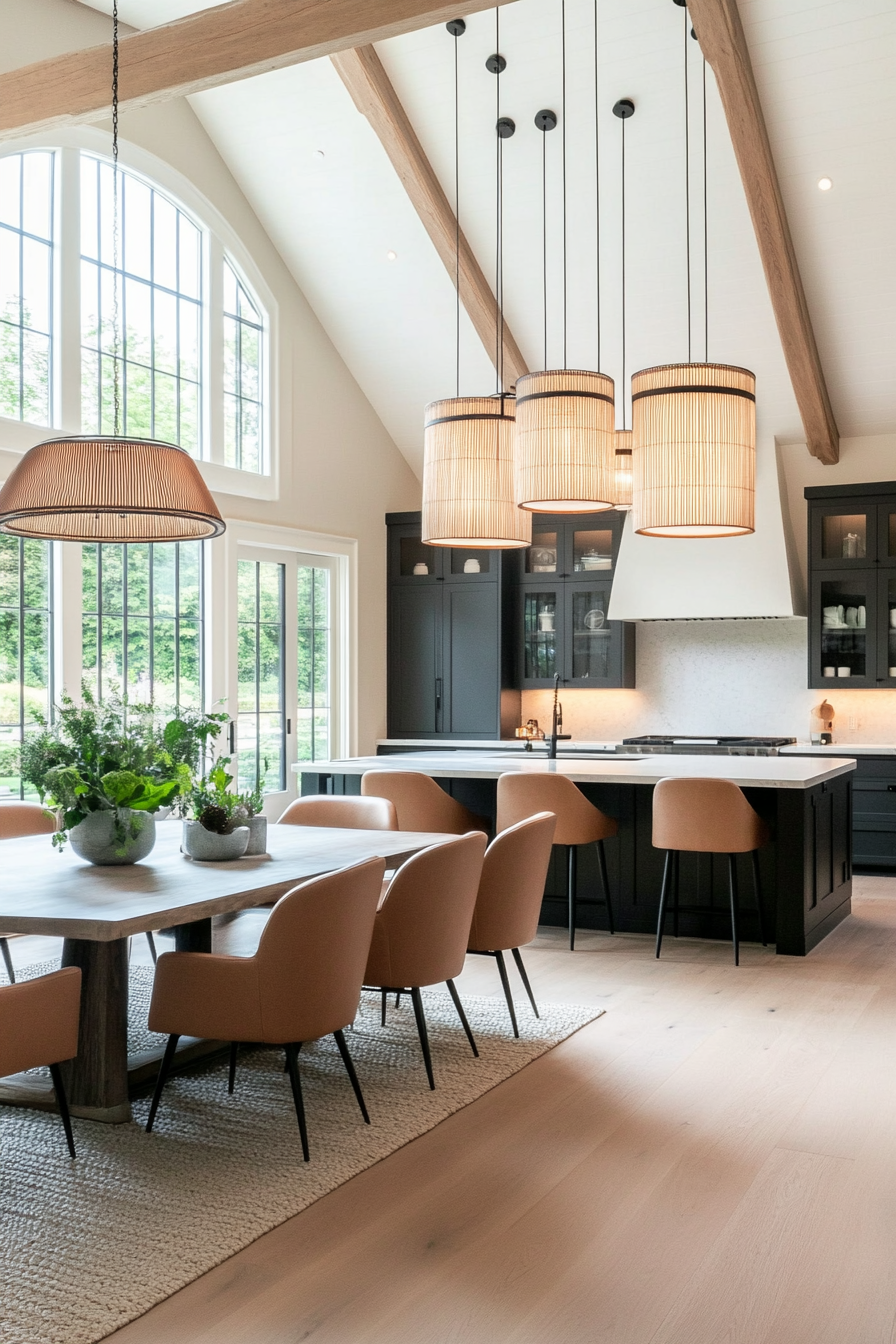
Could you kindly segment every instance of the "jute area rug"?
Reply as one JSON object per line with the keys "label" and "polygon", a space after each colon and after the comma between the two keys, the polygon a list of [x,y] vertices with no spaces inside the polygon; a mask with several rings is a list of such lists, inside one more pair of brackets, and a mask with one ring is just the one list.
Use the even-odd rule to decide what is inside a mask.
{"label": "jute area rug", "polygon": [[[600,1009],[571,1005],[544,1005],[538,1021],[524,1001],[516,1005],[523,1039],[513,1039],[503,999],[465,997],[464,1002],[482,1057],[473,1059],[448,994],[425,993],[437,1089],[429,1092],[409,999],[396,1011],[392,997],[386,1027],[380,1027],[378,996],[366,994],[354,1028],[346,1033],[373,1124],[364,1126],[332,1037],[302,1049],[300,1062],[312,1161],[304,1165],[283,1052],[259,1049],[240,1056],[236,1092],[228,1097],[226,1064],[168,1082],[152,1135],[143,1131],[149,1100],[134,1103],[135,1123],[117,1126],[74,1120],[77,1161],[69,1160],[58,1115],[0,1107],[0,1339],[6,1344],[94,1344],[344,1182],[439,1123],[602,1014]],[[160,1041],[145,1028],[152,978],[151,967],[131,970],[131,1048]],[[21,978],[54,968],[34,965]]]}

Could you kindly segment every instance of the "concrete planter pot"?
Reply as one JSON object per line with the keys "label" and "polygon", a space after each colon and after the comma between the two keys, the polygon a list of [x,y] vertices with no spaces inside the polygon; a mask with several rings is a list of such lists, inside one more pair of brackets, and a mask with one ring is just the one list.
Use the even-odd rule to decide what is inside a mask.
{"label": "concrete planter pot", "polygon": [[123,843],[115,837],[114,828],[116,814],[111,811],[93,812],[69,831],[69,837],[72,848],[77,855],[95,865],[129,865],[144,859],[152,850],[156,840],[155,816],[144,811],[121,809],[118,814],[124,826],[126,837]]}
{"label": "concrete planter pot", "polygon": [[249,826],[238,827],[228,834],[221,834],[207,830],[199,821],[184,821],[182,847],[184,852],[195,860],[221,862],[238,859],[246,853],[250,835]]}
{"label": "concrete planter pot", "polygon": [[248,819],[249,840],[246,852],[246,856],[261,855],[267,853],[267,818],[263,815],[256,815]]}

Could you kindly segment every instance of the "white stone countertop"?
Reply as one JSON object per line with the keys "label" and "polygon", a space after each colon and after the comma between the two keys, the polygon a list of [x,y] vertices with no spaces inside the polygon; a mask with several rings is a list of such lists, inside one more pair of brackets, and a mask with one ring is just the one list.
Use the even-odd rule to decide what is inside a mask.
{"label": "white stone countertop", "polygon": [[844,756],[856,757],[865,756],[896,756],[896,743],[888,744],[853,744],[837,742],[830,745],[817,745],[805,743],[780,748],[781,754],[793,755]]}
{"label": "white stone countertop", "polygon": [[602,760],[552,760],[515,753],[504,755],[491,751],[444,750],[430,754],[415,753],[360,757],[297,764],[294,768],[298,773],[333,774],[363,774],[371,770],[412,770],[437,778],[497,779],[502,773],[558,773],[577,783],[653,785],[663,778],[712,778],[729,780],[741,786],[780,789],[806,789],[855,769],[855,761],[830,754],[821,765],[813,756],[765,757],[674,755],[619,757]]}
{"label": "white stone countertop", "polygon": [[[425,752],[429,749],[470,750],[484,750],[525,751],[526,739],[486,740],[459,740],[444,738],[432,739],[379,739],[376,746],[403,747],[411,750]],[[602,741],[575,740],[558,742],[558,751],[606,751],[611,752],[621,745],[621,741],[606,740]],[[546,747],[545,739],[532,739],[534,750],[544,751]]]}

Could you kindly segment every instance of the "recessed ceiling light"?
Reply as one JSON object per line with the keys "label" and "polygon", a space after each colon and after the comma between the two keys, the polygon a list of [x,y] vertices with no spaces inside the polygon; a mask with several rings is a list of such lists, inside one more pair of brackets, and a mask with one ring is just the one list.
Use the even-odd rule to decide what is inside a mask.
{"label": "recessed ceiling light", "polygon": [[394,262],[397,258],[397,253],[390,249],[387,253],[387,258],[390,262]]}
{"label": "recessed ceiling light", "polygon": [[829,191],[832,187],[832,180],[828,177],[822,177],[818,182],[818,188],[822,191]]}
{"label": "recessed ceiling light", "polygon": [[322,149],[318,149],[314,151],[314,157],[321,159],[325,158],[325,153]]}

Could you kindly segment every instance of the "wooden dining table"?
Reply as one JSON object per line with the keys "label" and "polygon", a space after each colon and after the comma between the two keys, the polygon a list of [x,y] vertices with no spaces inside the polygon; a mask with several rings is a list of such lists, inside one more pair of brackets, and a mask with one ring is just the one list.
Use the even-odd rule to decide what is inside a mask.
{"label": "wooden dining table", "polygon": [[[452,838],[444,834],[274,825],[268,827],[268,854],[225,862],[197,862],[180,853],[181,822],[159,822],[155,847],[146,859],[134,865],[93,866],[78,858],[68,845],[62,852],[53,849],[47,834],[6,841],[0,845],[0,933],[62,936],[62,966],[78,966],[83,974],[78,1056],[62,1067],[71,1110],[77,1116],[116,1124],[131,1118],[130,1094],[154,1072],[161,1050],[129,1058],[127,1042],[128,1012],[128,940],[134,935],[164,929],[173,932],[177,951],[212,951],[212,917],[273,902],[299,882],[379,855],[394,869],[421,849]],[[0,1081],[0,1102],[49,1108],[54,1104],[49,1083],[31,1074]],[[219,1045],[187,1039],[176,1057],[183,1064]]]}

